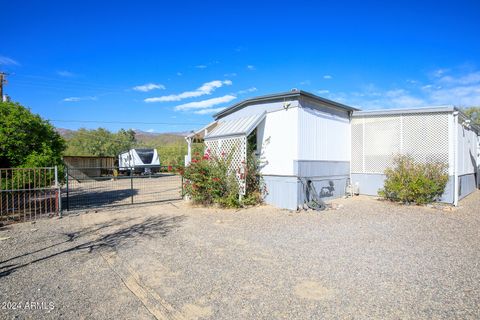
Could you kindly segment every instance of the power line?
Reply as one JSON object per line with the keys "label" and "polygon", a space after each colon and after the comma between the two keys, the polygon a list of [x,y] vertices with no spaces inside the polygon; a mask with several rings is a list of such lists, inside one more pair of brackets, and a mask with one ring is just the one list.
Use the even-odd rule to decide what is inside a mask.
{"label": "power line", "polygon": [[95,123],[116,124],[133,124],[154,125],[186,125],[201,126],[206,124],[204,123],[187,123],[175,122],[177,123],[169,122],[150,122],[128,121],[108,121],[86,120],[67,120],[51,119],[47,119],[48,121],[55,122],[77,123]]}
{"label": "power line", "polygon": [[15,74],[17,77],[24,78],[22,79],[15,78],[15,83],[21,83],[37,85],[58,86],[64,87],[66,85],[70,86],[83,87],[89,87],[93,89],[98,88],[106,90],[125,90],[124,86],[106,84],[104,83],[95,83],[91,82],[77,81],[69,79],[61,78],[63,79],[58,79],[40,76],[32,76],[19,74]]}

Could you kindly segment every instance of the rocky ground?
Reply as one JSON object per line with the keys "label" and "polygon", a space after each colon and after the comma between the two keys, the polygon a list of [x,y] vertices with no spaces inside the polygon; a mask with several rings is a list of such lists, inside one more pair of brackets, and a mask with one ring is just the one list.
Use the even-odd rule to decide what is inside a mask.
{"label": "rocky ground", "polygon": [[72,214],[60,219],[47,219],[0,228],[0,318],[94,319],[310,319],[314,318],[333,319],[343,318],[368,319],[418,319],[445,318],[479,319],[480,310],[480,191],[462,200],[458,209],[452,210],[435,207],[402,206],[365,197],[336,200],[332,210],[321,212],[292,212],[264,206],[241,210],[229,210],[194,208],[180,201],[151,206],[128,206],[94,212]]}

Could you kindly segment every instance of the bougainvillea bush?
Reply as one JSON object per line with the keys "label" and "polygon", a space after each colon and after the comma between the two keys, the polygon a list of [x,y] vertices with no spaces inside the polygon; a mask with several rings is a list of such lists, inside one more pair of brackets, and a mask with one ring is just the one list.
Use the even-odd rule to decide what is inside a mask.
{"label": "bougainvillea bush", "polygon": [[446,164],[438,162],[429,163],[425,164],[416,162],[413,158],[405,155],[397,155],[394,160],[394,166],[385,171],[386,178],[383,189],[379,190],[379,195],[389,200],[398,202],[420,204],[424,204],[432,202],[439,198],[443,194],[448,178],[446,171]]}
{"label": "bougainvillea bush", "polygon": [[231,156],[223,154],[219,157],[211,156],[208,149],[204,156],[195,154],[190,164],[184,168],[180,169],[180,173],[184,179],[184,194],[188,196],[194,204],[200,204],[206,206],[216,204],[222,207],[241,207],[247,205],[254,205],[262,202],[261,181],[261,177],[258,171],[258,167],[254,156],[250,156],[247,162],[245,172],[245,177],[247,185],[246,191],[246,195],[240,199],[239,194],[239,187],[236,178],[236,172],[229,170],[231,160]]}

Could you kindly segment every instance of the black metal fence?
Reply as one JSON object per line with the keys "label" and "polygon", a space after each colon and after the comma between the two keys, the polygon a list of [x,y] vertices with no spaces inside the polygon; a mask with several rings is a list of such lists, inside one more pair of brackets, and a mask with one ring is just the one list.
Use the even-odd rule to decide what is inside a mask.
{"label": "black metal fence", "polygon": [[0,168],[0,222],[5,223],[21,221],[34,220],[41,217],[57,215],[61,212],[60,191],[60,187],[58,181],[58,172],[57,167],[48,167],[44,168]]}
{"label": "black metal fence", "polygon": [[138,167],[122,170],[117,167],[103,168],[79,168],[65,167],[65,181],[62,190],[62,196],[63,208],[67,210],[75,210],[111,206],[174,200],[182,199],[182,177],[174,172],[173,167],[161,166],[146,166],[140,167]]}

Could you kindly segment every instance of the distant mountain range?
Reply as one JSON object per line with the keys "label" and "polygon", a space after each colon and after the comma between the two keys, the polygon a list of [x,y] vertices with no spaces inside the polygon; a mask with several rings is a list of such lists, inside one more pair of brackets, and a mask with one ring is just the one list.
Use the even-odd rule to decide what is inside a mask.
{"label": "distant mountain range", "polygon": [[[136,134],[135,136],[137,141],[141,143],[150,144],[168,144],[177,142],[184,141],[184,137],[190,132],[169,132],[163,133],[149,132],[138,130],[134,130]],[[70,138],[76,131],[74,130],[63,128],[56,128],[56,130],[60,135],[66,139]]]}
{"label": "distant mountain range", "polygon": [[140,130],[134,130],[136,134],[137,138],[139,136],[155,136],[168,135],[172,135],[184,137],[188,135],[190,133],[189,131],[181,132],[166,132],[164,133],[148,132]]}

